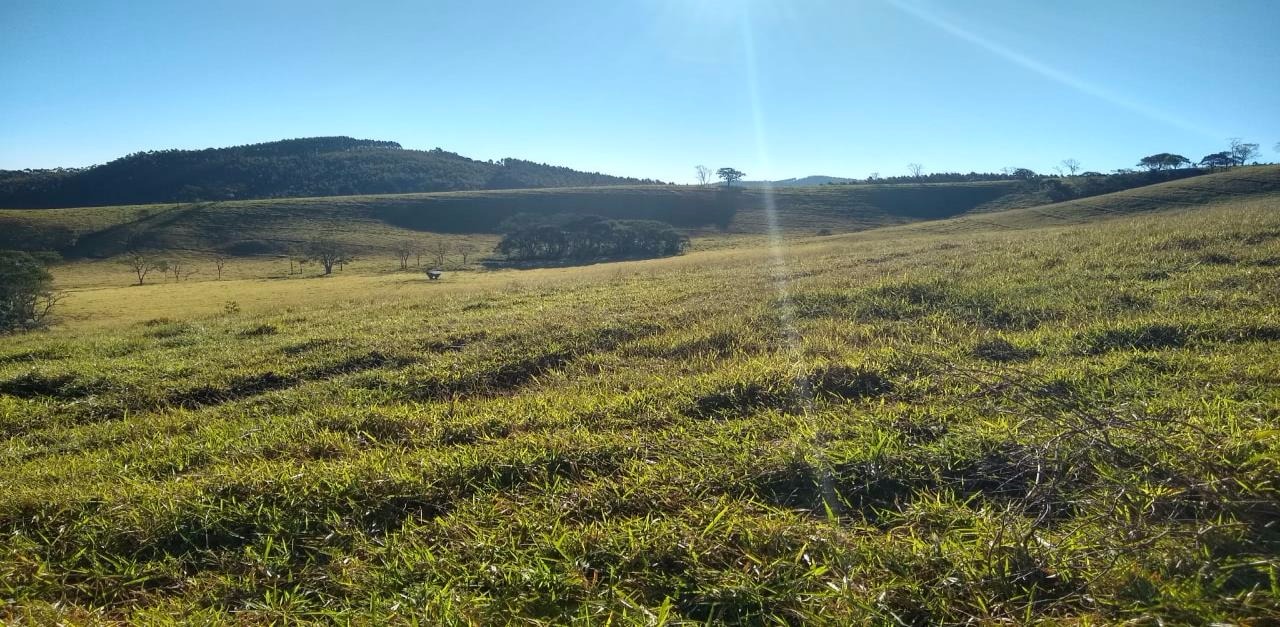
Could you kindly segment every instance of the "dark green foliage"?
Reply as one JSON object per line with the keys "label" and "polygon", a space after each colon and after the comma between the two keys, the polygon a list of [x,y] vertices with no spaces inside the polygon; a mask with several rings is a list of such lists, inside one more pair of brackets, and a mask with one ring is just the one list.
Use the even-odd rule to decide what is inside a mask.
{"label": "dark green foliage", "polygon": [[1229,167],[1235,164],[1232,154],[1228,150],[1210,154],[1203,157],[1199,163],[1200,167],[1217,168]]}
{"label": "dark green foliage", "polygon": [[1163,169],[1157,168],[1148,171],[1120,173],[1109,175],[1088,172],[1076,177],[1043,179],[1038,184],[1049,200],[1055,202],[1092,197],[1139,187],[1207,174],[1206,170],[1191,168]]}
{"label": "dark green foliage", "polygon": [[1137,166],[1153,171],[1157,170],[1176,169],[1191,164],[1190,160],[1181,155],[1169,153],[1157,153],[1159,154],[1150,155],[1141,159]]}
{"label": "dark green foliage", "polygon": [[267,198],[406,193],[439,191],[658,183],[654,181],[589,173],[512,158],[496,162],[475,160],[436,148],[430,151],[404,150],[396,142],[352,139],[348,137],[317,137],[202,150],[163,150],[136,153],[90,168],[0,172],[0,207],[37,208]]}
{"label": "dark green foliage", "polygon": [[0,251],[0,333],[36,328],[43,325],[55,300],[52,289],[52,277],[42,262],[28,253],[15,251]]}
{"label": "dark green foliage", "polygon": [[498,245],[496,251],[513,260],[576,260],[659,257],[680,254],[688,246],[688,239],[667,223],[645,220],[606,220],[600,216],[555,216],[543,222],[518,223]]}

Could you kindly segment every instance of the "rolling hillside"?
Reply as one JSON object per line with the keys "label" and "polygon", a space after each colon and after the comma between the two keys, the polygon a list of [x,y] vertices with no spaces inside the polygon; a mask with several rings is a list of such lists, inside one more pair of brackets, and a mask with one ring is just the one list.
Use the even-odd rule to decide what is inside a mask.
{"label": "rolling hillside", "polygon": [[653,181],[585,172],[514,158],[492,161],[475,160],[437,148],[427,151],[403,149],[398,143],[342,137],[317,137],[202,150],[161,150],[135,153],[101,165],[79,169],[0,171],[0,207],[41,208],[244,199],[473,190],[657,183]]}
{"label": "rolling hillside", "polygon": [[495,234],[503,220],[522,213],[584,213],[616,218],[638,218],[664,220],[692,233],[762,234],[769,229],[768,206],[774,206],[777,226],[792,234],[812,234],[824,229],[841,232],[920,223],[910,228],[941,232],[1075,223],[1110,216],[1203,204],[1225,198],[1264,197],[1280,193],[1280,165],[1237,169],[1052,205],[1016,181],[924,185],[850,185],[766,190],[654,186],[626,186],[258,200],[37,210],[0,210],[0,248],[59,251],[69,257],[104,257],[118,254],[130,245],[152,248],[226,252],[237,255],[276,254],[321,233],[364,249],[381,250],[400,237],[423,232],[462,234]]}
{"label": "rolling hillside", "polygon": [[0,210],[0,247],[33,250],[57,250],[70,257],[99,257],[117,254],[129,246],[229,251],[235,254],[274,254],[323,231],[358,246],[378,249],[395,233],[497,233],[503,220],[522,213],[584,213],[616,218],[659,219],[692,232],[762,233],[769,227],[765,207],[776,206],[779,226],[790,231],[812,233],[820,229],[849,231],[958,215],[1017,195],[1017,184],[1000,182],[943,185],[853,186],[783,189],[775,191],[664,186],[627,186],[332,197],[35,210]]}

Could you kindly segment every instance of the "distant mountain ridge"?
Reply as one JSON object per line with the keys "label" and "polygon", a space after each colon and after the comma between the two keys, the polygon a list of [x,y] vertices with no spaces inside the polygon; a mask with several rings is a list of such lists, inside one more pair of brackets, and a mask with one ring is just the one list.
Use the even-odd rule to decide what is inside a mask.
{"label": "distant mountain ridge", "polygon": [[350,195],[610,185],[657,184],[661,181],[607,175],[511,158],[494,161],[479,161],[437,148],[425,151],[404,149],[398,142],[336,136],[293,139],[255,144],[198,150],[161,150],[136,153],[89,168],[0,171],[0,208],[35,208]]}
{"label": "distant mountain ridge", "polygon": [[766,181],[762,180],[754,181],[743,181],[742,185],[753,187],[762,187],[766,186],[779,187],[802,187],[822,185],[830,183],[845,183],[857,180],[852,178],[825,176],[823,175],[812,175],[801,178],[792,178],[773,181]]}

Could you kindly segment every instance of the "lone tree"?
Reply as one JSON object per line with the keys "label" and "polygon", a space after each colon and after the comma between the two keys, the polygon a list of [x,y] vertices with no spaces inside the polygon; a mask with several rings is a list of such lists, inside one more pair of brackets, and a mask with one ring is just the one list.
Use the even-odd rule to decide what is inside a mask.
{"label": "lone tree", "polygon": [[352,256],[346,246],[336,241],[326,238],[320,238],[308,242],[303,251],[305,261],[315,261],[321,264],[324,270],[324,275],[330,275],[335,265],[341,266],[353,260]]}
{"label": "lone tree", "polygon": [[907,170],[912,177],[919,180],[922,176],[924,168],[922,164],[916,163],[909,163],[907,166]]}
{"label": "lone tree", "polygon": [[0,334],[37,328],[46,324],[50,312],[59,299],[52,289],[52,276],[40,261],[28,253],[17,251],[0,251]]}
{"label": "lone tree", "polygon": [[217,280],[221,280],[225,266],[228,261],[227,257],[223,255],[216,255],[213,260],[216,270]]}
{"label": "lone tree", "polygon": [[731,187],[733,183],[742,179],[746,174],[743,172],[731,167],[722,167],[717,172],[717,176],[724,181],[726,187]]}
{"label": "lone tree", "polygon": [[696,177],[700,186],[705,186],[712,180],[712,169],[704,165],[698,165],[695,167]]}
{"label": "lone tree", "polygon": [[179,282],[184,279],[188,278],[192,275],[198,273],[198,270],[192,269],[180,260],[175,259],[164,263],[165,270],[173,274],[175,282]]}
{"label": "lone tree", "polygon": [[445,239],[441,238],[430,241],[425,249],[427,253],[434,262],[434,266],[438,268],[442,267],[446,260],[447,256],[452,250],[450,243]]}
{"label": "lone tree", "polygon": [[1077,160],[1073,158],[1069,158],[1061,161],[1061,166],[1067,170],[1073,177],[1081,167],[1081,163]]}
{"label": "lone tree", "polygon": [[407,270],[409,258],[414,255],[416,244],[410,241],[397,242],[393,247],[393,251],[400,263],[400,270]]}
{"label": "lone tree", "polygon": [[168,268],[168,264],[147,253],[136,250],[131,250],[127,252],[123,263],[133,271],[137,280],[136,285],[143,285],[148,274],[153,271],[165,272]]}
{"label": "lone tree", "polygon": [[1259,152],[1259,144],[1255,143],[1246,143],[1240,138],[1230,138],[1230,153],[1233,159],[1235,165],[1244,165],[1251,160],[1255,159]]}
{"label": "lone tree", "polygon": [[461,256],[463,265],[466,266],[469,255],[473,254],[477,249],[473,244],[467,243],[463,243],[454,247],[455,251]]}

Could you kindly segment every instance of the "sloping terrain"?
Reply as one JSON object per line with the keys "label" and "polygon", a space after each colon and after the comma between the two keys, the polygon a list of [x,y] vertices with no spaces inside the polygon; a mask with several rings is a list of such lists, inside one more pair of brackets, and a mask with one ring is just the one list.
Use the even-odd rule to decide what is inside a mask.
{"label": "sloping terrain", "polygon": [[[583,268],[453,274],[433,283],[408,273],[271,281],[203,281],[101,289],[88,293],[99,312],[129,310],[142,318],[0,339],[0,622],[22,624],[167,623],[543,624],[1262,624],[1280,612],[1280,493],[1275,480],[1280,461],[1280,216],[1264,192],[1158,214],[1146,208],[1114,219],[1054,228],[922,230],[926,224],[817,238],[778,249],[750,247]],[[172,308],[179,294],[206,304]],[[1080,207],[1069,216],[1117,215]]]}
{"label": "sloping terrain", "polygon": [[770,227],[765,207],[775,207],[778,225],[785,230],[811,233],[821,229],[848,231],[957,215],[1017,192],[1017,185],[1008,182],[943,185],[854,186],[779,189],[775,191],[664,186],[625,186],[285,199],[40,210],[0,210],[0,247],[34,250],[55,249],[70,257],[107,256],[120,253],[129,244],[162,249],[211,250],[272,254],[324,231],[357,245],[377,249],[399,235],[421,232],[450,233],[496,233],[503,220],[522,213],[583,213],[615,218],[657,219],[694,232],[762,233]]}
{"label": "sloping terrain", "polygon": [[761,234],[770,228],[769,206],[777,227],[790,234],[812,234],[822,230],[844,232],[915,223],[915,227],[937,232],[1077,223],[1099,218],[1198,205],[1213,201],[1263,197],[1280,192],[1280,166],[1258,166],[1235,169],[1083,199],[1045,205],[1043,196],[1014,181],[920,185],[849,185],[767,190],[653,186],[624,186],[309,198],[39,210],[0,210],[0,248],[61,251],[67,257],[106,257],[121,253],[128,245],[194,251],[222,251],[234,254],[277,254],[322,233],[366,250],[385,251],[392,242],[418,233],[495,234],[503,220],[522,213],[580,213],[664,221],[696,234]]}

